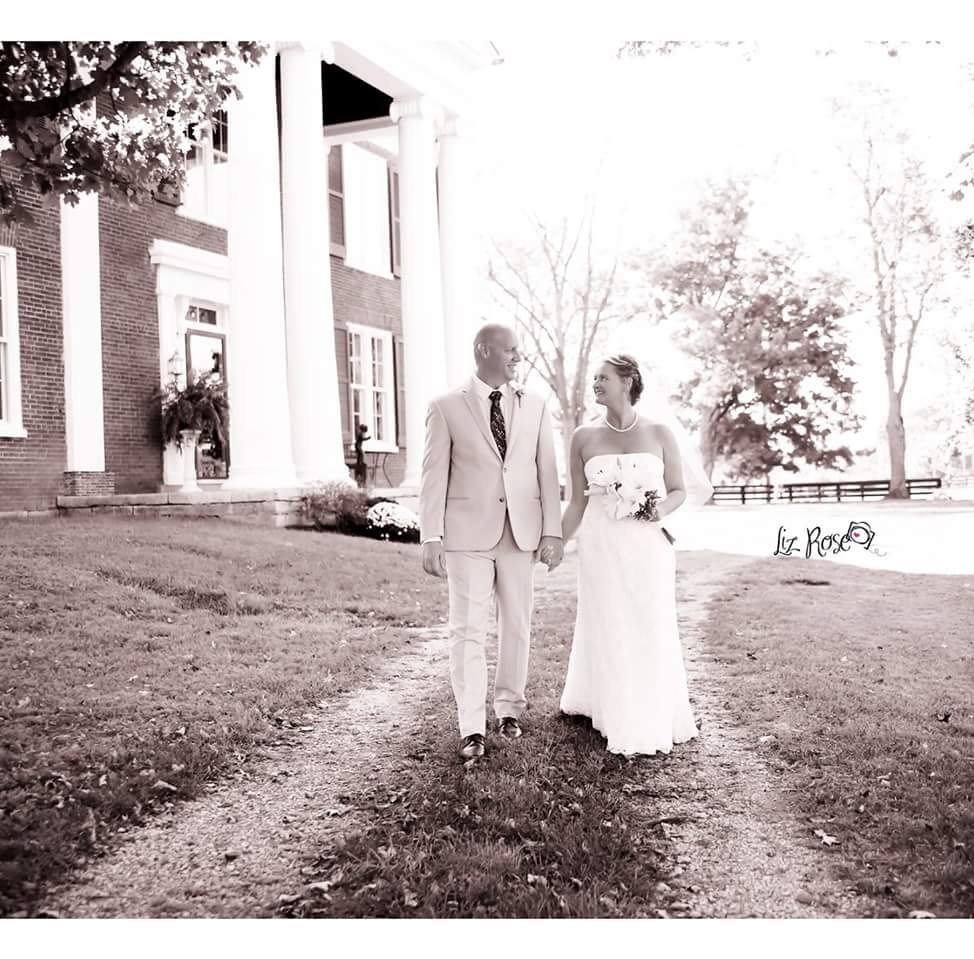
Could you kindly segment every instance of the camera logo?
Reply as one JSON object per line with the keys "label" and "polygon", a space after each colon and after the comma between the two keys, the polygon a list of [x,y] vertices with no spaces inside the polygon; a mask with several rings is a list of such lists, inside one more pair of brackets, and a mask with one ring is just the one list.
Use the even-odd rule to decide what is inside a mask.
{"label": "camera logo", "polygon": [[868,523],[864,522],[856,522],[854,521],[850,523],[846,536],[852,542],[868,550],[872,542],[875,535]]}

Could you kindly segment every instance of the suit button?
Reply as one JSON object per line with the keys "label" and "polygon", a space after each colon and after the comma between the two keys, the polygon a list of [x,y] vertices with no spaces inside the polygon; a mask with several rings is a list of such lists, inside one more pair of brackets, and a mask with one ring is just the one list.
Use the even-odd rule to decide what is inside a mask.
{"label": "suit button", "polygon": [[504,503],[505,501],[504,497],[500,497],[502,498],[499,498],[499,502]]}

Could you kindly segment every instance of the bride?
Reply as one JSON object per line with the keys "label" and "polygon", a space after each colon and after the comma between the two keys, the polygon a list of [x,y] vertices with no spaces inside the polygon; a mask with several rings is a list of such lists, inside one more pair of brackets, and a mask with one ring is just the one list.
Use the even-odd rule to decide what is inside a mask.
{"label": "bride", "polygon": [[[617,355],[600,364],[593,385],[596,403],[605,408],[604,418],[575,430],[570,449],[571,499],[563,517],[563,543],[578,532],[578,596],[576,624],[561,707],[564,714],[587,716],[607,740],[608,751],[627,755],[669,753],[673,745],[696,737],[677,623],[675,592],[675,555],[672,538],[659,523],[687,500],[682,455],[674,433],[667,425],[641,416],[634,409],[645,387],[637,362],[629,355]],[[652,520],[624,516],[627,507],[615,493],[615,481],[621,482],[621,493],[654,489],[659,494]],[[706,500],[712,490],[705,478],[701,482]]]}

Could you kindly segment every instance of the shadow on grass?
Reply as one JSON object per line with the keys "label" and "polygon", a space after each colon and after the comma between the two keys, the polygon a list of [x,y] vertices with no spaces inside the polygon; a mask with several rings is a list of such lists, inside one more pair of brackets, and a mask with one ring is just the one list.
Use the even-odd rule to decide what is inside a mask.
{"label": "shadow on grass", "polygon": [[368,814],[371,824],[316,861],[308,894],[281,909],[285,915],[307,917],[490,917],[523,918],[653,916],[658,905],[656,887],[666,841],[652,818],[653,789],[645,779],[665,758],[630,760],[605,752],[605,740],[584,720],[554,716],[526,726],[524,738],[511,742],[491,734],[486,757],[466,767],[458,762],[453,740],[413,755],[413,764],[392,788],[383,785],[346,798]]}
{"label": "shadow on grass", "polygon": [[179,607],[186,610],[206,610],[221,616],[240,615],[259,615],[272,609],[274,604],[265,597],[255,593],[242,593],[235,596],[223,590],[208,590],[197,587],[180,585],[171,578],[165,580],[155,577],[128,573],[108,568],[103,568],[96,571],[98,575],[121,585],[142,590],[175,600]]}

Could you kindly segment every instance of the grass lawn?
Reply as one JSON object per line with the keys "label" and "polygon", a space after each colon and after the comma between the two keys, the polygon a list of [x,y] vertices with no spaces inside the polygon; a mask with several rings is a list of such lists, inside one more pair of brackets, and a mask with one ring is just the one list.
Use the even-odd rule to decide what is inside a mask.
{"label": "grass lawn", "polygon": [[60,521],[0,522],[4,561],[0,569],[0,915],[22,908],[38,896],[45,880],[82,861],[119,829],[130,828],[153,810],[198,793],[205,782],[238,768],[257,744],[283,726],[301,725],[309,708],[364,679],[372,662],[410,641],[406,626],[439,624],[446,608],[445,587],[422,573],[418,547],[339,536],[210,521]]}
{"label": "grass lawn", "polygon": [[722,596],[711,618],[706,649],[717,659],[730,705],[809,825],[838,841],[829,845],[839,871],[893,915],[920,909],[942,916],[974,917],[974,577],[909,575],[779,558],[753,564]]}
{"label": "grass lawn", "polygon": [[[911,576],[781,558],[757,562],[727,586],[711,609],[705,641],[734,713],[770,766],[772,782],[786,794],[813,841],[815,828],[839,841],[822,847],[840,875],[862,888],[864,908],[895,916],[915,908],[953,917],[974,915],[974,657],[974,578]],[[309,917],[639,917],[670,906],[666,887],[669,843],[658,821],[658,798],[675,789],[697,790],[703,816],[708,794],[683,764],[695,745],[678,745],[671,756],[628,761],[605,753],[603,740],[589,728],[557,717],[574,617],[574,602],[562,595],[542,604],[536,612],[525,739],[512,743],[490,735],[488,757],[467,771],[455,757],[454,708],[448,692],[427,707],[426,733],[399,781],[348,799],[369,812],[373,824],[315,862],[315,892],[281,911]],[[680,570],[707,562],[701,554],[679,554]]]}

